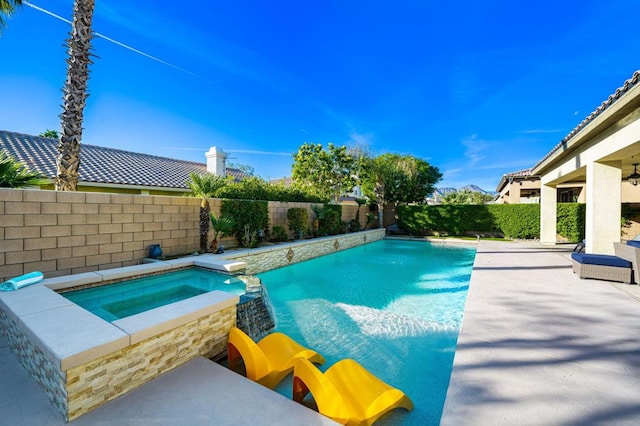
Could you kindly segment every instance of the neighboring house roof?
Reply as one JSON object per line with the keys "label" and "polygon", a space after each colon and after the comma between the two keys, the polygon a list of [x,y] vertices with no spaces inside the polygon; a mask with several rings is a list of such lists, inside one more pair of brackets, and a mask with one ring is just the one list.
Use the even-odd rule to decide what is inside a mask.
{"label": "neighboring house roof", "polygon": [[622,97],[625,94],[640,82],[640,70],[633,72],[632,77],[625,81],[623,85],[620,87],[604,101],[588,116],[567,135],[548,153],[532,168],[532,171],[536,169],[559,150],[564,148],[571,139],[575,136],[590,123]]}
{"label": "neighboring house roof", "polygon": [[[82,143],[81,152],[81,162],[79,170],[79,182],[95,183],[162,188],[188,189],[186,183],[190,180],[189,176],[190,172],[205,173],[207,164],[168,158],[110,148],[96,146]],[[49,178],[53,179],[56,175],[56,158],[58,141],[54,139],[5,131],[0,131],[0,149],[3,149],[19,161],[27,165],[31,171],[36,171]],[[247,177],[246,173],[234,168],[227,168],[226,173],[237,180]]]}
{"label": "neighboring house roof", "polygon": [[532,169],[524,169],[516,172],[508,173],[503,175],[497,187],[496,192],[501,192],[501,191],[511,179],[516,178],[530,178],[532,175]]}
{"label": "neighboring house roof", "polygon": [[284,178],[272,179],[268,182],[272,183],[270,184],[279,185],[281,184],[286,187],[290,187],[292,185],[293,181],[294,180],[290,177],[282,177]]}

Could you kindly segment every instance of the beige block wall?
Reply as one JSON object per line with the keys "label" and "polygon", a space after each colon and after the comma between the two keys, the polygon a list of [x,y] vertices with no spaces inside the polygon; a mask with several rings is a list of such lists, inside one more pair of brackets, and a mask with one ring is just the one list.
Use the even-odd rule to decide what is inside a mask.
{"label": "beige block wall", "polygon": [[[160,244],[165,256],[183,255],[199,250],[199,199],[181,196],[160,196],[81,192],[61,192],[42,190],[0,188],[0,282],[33,271],[42,271],[47,278],[126,266],[137,264],[147,255],[148,247],[152,244]],[[276,225],[283,226],[289,233],[286,219],[288,209],[294,207],[306,208],[309,212],[310,227],[315,215],[310,207],[316,203],[295,203],[269,202],[269,229]],[[358,205],[343,205],[342,221],[348,222],[355,218]],[[219,217],[223,199],[210,199],[211,211]],[[233,236],[219,242],[227,247],[233,247],[238,244]],[[367,207],[360,207],[360,224],[365,228]]]}
{"label": "beige block wall", "polygon": [[[274,226],[282,226],[287,232],[290,238],[294,238],[293,233],[289,231],[288,226],[287,213],[290,208],[306,208],[309,214],[309,220],[308,227],[311,228],[316,217],[316,214],[312,211],[312,206],[322,204],[316,203],[269,202],[269,227],[271,231]],[[360,208],[360,214],[359,219],[362,229],[364,229],[366,222],[366,214],[369,208],[356,205],[342,205],[342,215],[341,220],[344,222],[349,222],[355,218],[358,211]]]}
{"label": "beige block wall", "polygon": [[195,251],[199,248],[198,229],[198,216],[200,201],[196,198],[80,192],[61,192],[37,190],[0,189],[0,281],[36,270],[41,271],[48,277],[72,274],[137,264],[146,254],[150,244],[160,244],[165,255],[183,254]]}

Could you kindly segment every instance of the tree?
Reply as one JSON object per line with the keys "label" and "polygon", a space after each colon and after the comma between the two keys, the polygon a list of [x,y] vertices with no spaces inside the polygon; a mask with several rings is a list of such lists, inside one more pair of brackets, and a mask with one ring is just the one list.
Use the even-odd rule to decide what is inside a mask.
{"label": "tree", "polygon": [[22,5],[22,0],[0,0],[0,34],[3,29],[7,25],[5,19],[11,16],[15,11],[17,7]]}
{"label": "tree", "polygon": [[208,234],[210,227],[211,216],[210,215],[210,205],[207,199],[214,196],[218,190],[227,184],[227,179],[221,176],[217,176],[210,173],[200,174],[193,172],[190,175],[190,180],[186,184],[191,191],[191,195],[202,199],[200,208],[199,221],[200,245],[200,251],[204,253],[208,247]]}
{"label": "tree", "polygon": [[[92,22],[95,0],[74,0],[73,13],[70,36],[67,40],[68,52],[66,80],[63,89],[63,109],[60,116],[61,122],[61,130],[57,152],[56,161],[57,175],[53,180],[56,191],[77,191],[78,173],[80,162],[80,145],[82,137],[82,129],[84,109],[88,95],[87,90],[91,50],[92,28]],[[0,31],[5,25],[2,16],[9,16],[14,12],[16,7],[22,4],[21,0],[0,0]]]}
{"label": "tree", "polygon": [[356,159],[348,153],[346,146],[337,147],[330,142],[326,151],[321,144],[304,143],[294,156],[294,163],[292,169],[292,177],[296,185],[309,189],[318,194],[335,202],[345,193],[352,191],[356,183],[356,176],[355,171]]}
{"label": "tree", "polygon": [[218,252],[218,239],[233,235],[234,225],[232,219],[222,216],[216,218],[214,214],[210,212],[211,225],[213,229],[214,233],[213,238],[210,244],[209,248],[211,252],[216,253]]}
{"label": "tree", "polygon": [[255,174],[255,168],[252,166],[244,164],[236,164],[231,162],[227,162],[227,168],[233,168],[237,169],[246,174],[250,176],[254,176]]}
{"label": "tree", "polygon": [[91,0],[74,0],[72,26],[69,39],[67,39],[68,48],[67,73],[63,91],[63,109],[60,116],[61,122],[61,130],[57,151],[56,164],[57,174],[54,180],[55,189],[59,191],[77,191],[78,173],[80,163],[80,155],[84,109],[88,95],[87,90],[87,84],[89,76],[89,66],[92,62],[90,58],[92,31],[92,21],[95,2]]}
{"label": "tree", "polygon": [[383,226],[383,214],[385,205],[392,204],[423,203],[428,195],[432,192],[435,184],[440,180],[442,176],[438,168],[421,159],[408,155],[392,154],[388,153],[363,161],[363,167],[364,171],[362,179],[363,191],[370,198],[377,202],[379,214],[378,220],[379,226]]}
{"label": "tree", "polygon": [[42,177],[39,173],[30,171],[27,166],[13,158],[13,157],[3,150],[0,150],[0,187],[5,188],[16,188],[38,184]]}
{"label": "tree", "polygon": [[46,129],[46,130],[38,135],[41,137],[50,138],[54,139],[58,139],[59,137],[59,135],[57,131],[55,130]]}
{"label": "tree", "polygon": [[448,193],[444,196],[442,200],[442,204],[484,204],[489,201],[493,200],[493,195],[476,191],[464,190],[457,191]]}

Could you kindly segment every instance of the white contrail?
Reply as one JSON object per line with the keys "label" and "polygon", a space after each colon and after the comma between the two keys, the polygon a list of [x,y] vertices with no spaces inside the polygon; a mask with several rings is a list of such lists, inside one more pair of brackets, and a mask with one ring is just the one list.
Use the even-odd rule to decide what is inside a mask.
{"label": "white contrail", "polygon": [[226,150],[230,153],[238,153],[251,154],[264,155],[285,156],[291,156],[292,154],[293,153],[283,152],[259,151],[260,150],[242,150],[228,149],[230,150]]}
{"label": "white contrail", "polygon": [[[226,152],[231,153],[251,154],[262,155],[285,156],[289,157],[293,155],[292,153],[288,152],[265,151],[257,150],[245,150],[227,149]],[[165,146],[161,149],[174,150],[179,150],[186,151],[184,150],[197,151],[202,151],[202,148],[197,148],[177,146]]]}
{"label": "white contrail", "polygon": [[[206,81],[205,79],[193,72],[175,65],[130,46],[97,32],[93,31],[93,34],[98,37],[124,48],[170,67]],[[29,2],[23,2],[23,4],[32,8],[71,25],[71,21],[63,17]]]}

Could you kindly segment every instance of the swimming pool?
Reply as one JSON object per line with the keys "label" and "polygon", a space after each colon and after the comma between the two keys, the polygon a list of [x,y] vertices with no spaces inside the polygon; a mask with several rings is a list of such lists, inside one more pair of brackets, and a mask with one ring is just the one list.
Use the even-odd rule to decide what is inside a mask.
{"label": "swimming pool", "polygon": [[[354,358],[383,380],[405,392],[414,401],[415,409],[410,413],[398,409],[376,424],[437,425],[440,419],[448,385],[476,248],[407,241],[384,240],[258,275],[269,292],[276,316],[276,328],[323,354],[327,361],[322,371],[342,358]],[[285,396],[291,397],[291,377],[276,389]]]}
{"label": "swimming pool", "polygon": [[236,277],[198,268],[190,268],[182,270],[135,279],[79,290],[62,293],[62,296],[107,321],[113,321],[215,290],[220,290],[234,294],[241,295],[245,293],[246,284]]}

